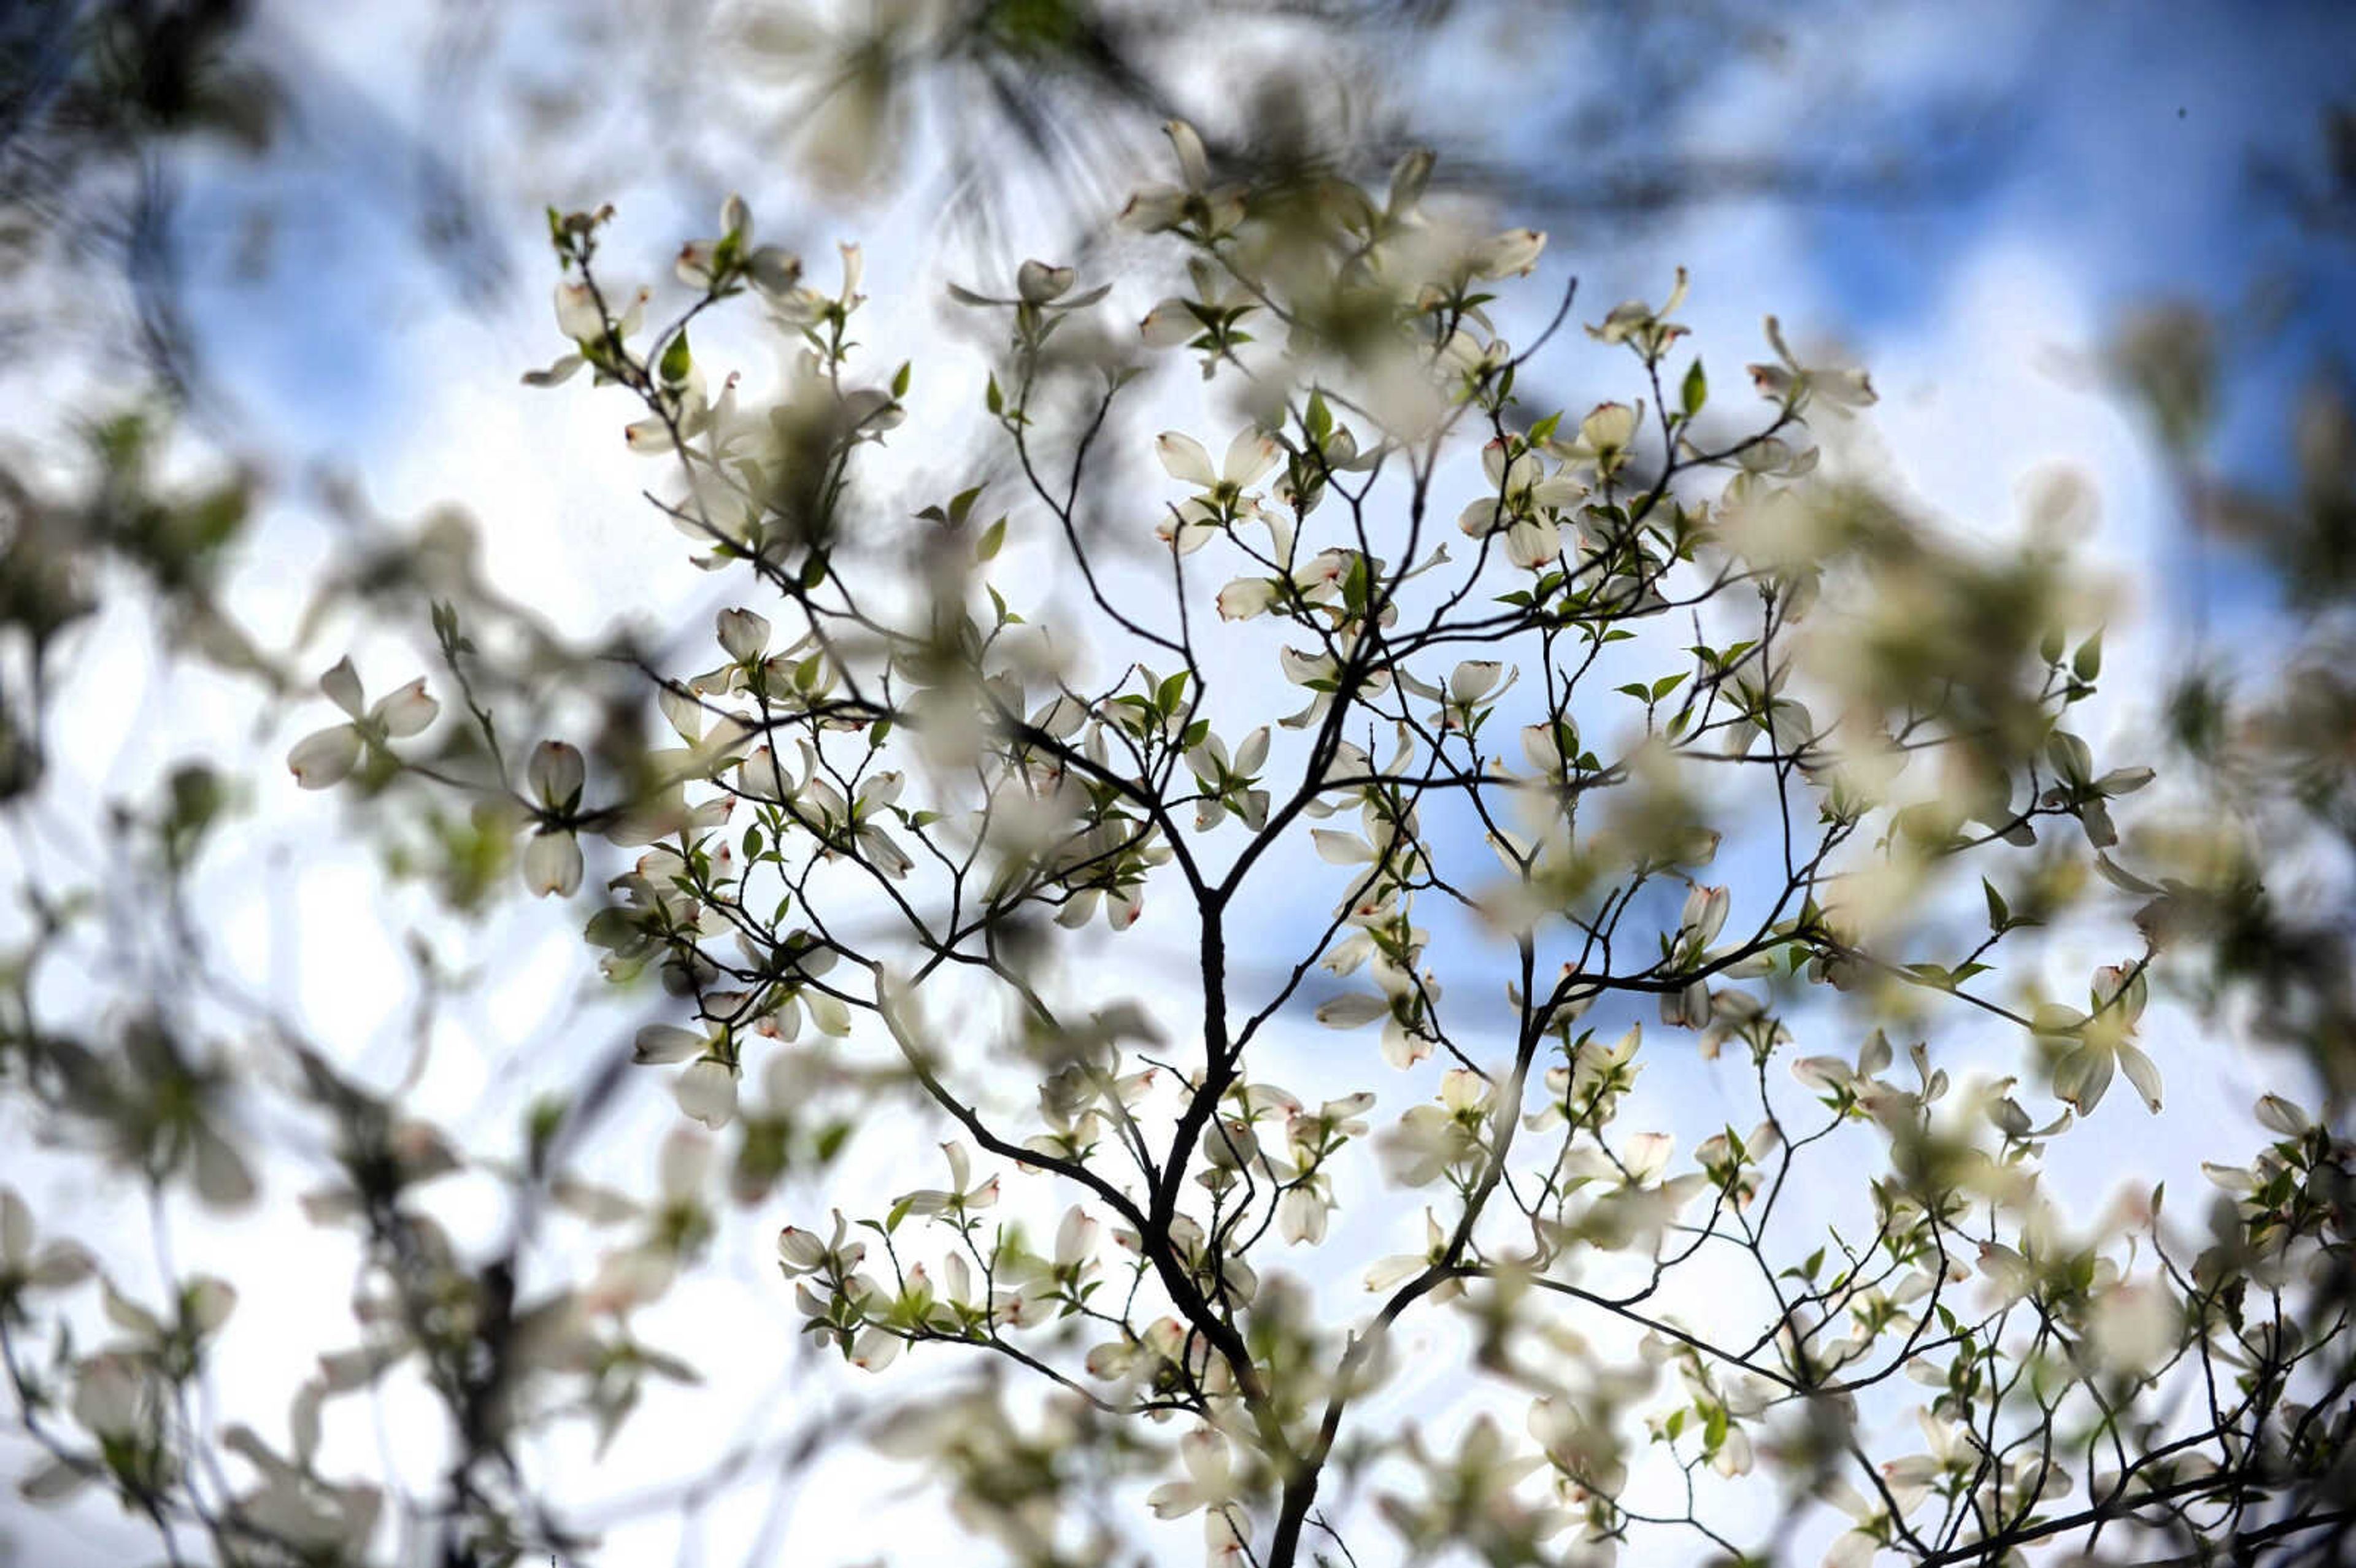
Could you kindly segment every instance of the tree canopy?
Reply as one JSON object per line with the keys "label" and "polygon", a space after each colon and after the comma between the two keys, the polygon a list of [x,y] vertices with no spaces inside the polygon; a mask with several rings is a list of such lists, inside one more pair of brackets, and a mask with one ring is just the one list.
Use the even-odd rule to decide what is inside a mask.
{"label": "tree canopy", "polygon": [[[7,476],[0,787],[23,853],[0,1042],[9,1106],[42,1119],[45,1159],[125,1199],[134,1223],[78,1232],[0,1189],[0,1339],[31,1505],[127,1513],[175,1563],[608,1563],[630,1517],[784,1483],[852,1442],[1009,1563],[1335,1563],[2329,1562],[2355,1531],[2347,895],[2349,807],[2344,621],[2351,404],[2328,374],[2297,405],[2295,484],[2232,485],[2203,471],[2221,381],[2203,317],[2158,308],[2117,333],[2106,369],[2139,403],[2200,515],[2237,528],[2291,589],[2279,682],[2119,665],[2115,572],[2081,548],[2091,497],[2058,476],[1977,530],[1949,526],[1876,469],[1872,374],[1765,298],[1756,342],[1718,342],[1686,319],[1691,296],[1743,284],[1676,268],[1647,298],[1599,303],[1513,199],[1561,212],[1555,185],[1451,179],[1444,156],[1386,133],[1346,149],[1170,117],[1155,165],[1081,219],[1072,251],[915,293],[878,245],[809,255],[734,195],[700,235],[652,233],[610,206],[547,208],[553,332],[511,395],[565,400],[640,457],[642,524],[672,539],[678,620],[578,637],[484,570],[485,529],[454,509],[397,526],[329,485],[342,546],[294,587],[284,638],[230,612],[227,581],[266,530],[266,479],[130,411]],[[1070,152],[1027,91],[1161,112],[1144,20],[1079,7],[876,8],[862,48],[776,12],[739,41],[821,74],[799,131],[819,189],[888,179],[912,81],[980,79],[1033,151]],[[239,932],[202,878],[247,808],[291,810],[332,791],[369,899],[416,898],[412,1008],[395,1052],[346,1051],[234,975]],[[220,727],[144,802],[110,803],[103,861],[55,826],[77,716],[55,693],[135,613],[292,723],[284,743]],[[519,900],[561,903],[585,939],[538,994],[562,1023],[537,1073],[442,1099],[443,1012],[481,981]],[[2134,1168],[2191,1045],[2251,1053],[2277,1090],[2206,1117],[2199,1190]],[[349,1314],[240,1334],[299,1257],[348,1278]],[[780,1364],[785,1423],[755,1443],[700,1417],[751,1364]],[[1020,223],[1023,170],[961,194],[993,232]],[[755,1316],[700,1318],[699,1281],[752,1271]],[[918,1560],[931,1543],[852,1520],[842,1556]],[[292,1404],[276,1425],[243,1372],[273,1352]],[[755,1561],[805,1561],[814,1525],[761,1532]],[[658,1487],[615,1458],[653,1451],[680,1461]],[[2102,718],[2123,684],[2163,728]]]}

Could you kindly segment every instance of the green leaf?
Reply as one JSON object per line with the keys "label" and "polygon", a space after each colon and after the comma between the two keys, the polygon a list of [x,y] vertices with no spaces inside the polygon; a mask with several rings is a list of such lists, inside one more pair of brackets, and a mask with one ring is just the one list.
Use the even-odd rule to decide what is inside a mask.
{"label": "green leaf", "polygon": [[910,387],[912,376],[912,364],[905,360],[897,370],[892,384],[892,395],[895,400],[905,397]]}
{"label": "green leaf", "polygon": [[829,569],[829,557],[823,550],[813,550],[806,562],[801,576],[801,582],[805,590],[814,590],[825,581]]}
{"label": "green leaf", "polygon": [[1697,356],[1682,379],[1681,399],[1684,412],[1688,419],[1698,414],[1706,403],[1708,389],[1707,378],[1701,359]]}
{"label": "green leaf", "polygon": [[691,371],[692,360],[687,333],[683,329],[672,337],[661,356],[659,368],[662,379],[669,385],[678,386],[686,382]]}
{"label": "green leaf", "polygon": [[1008,519],[1002,516],[985,531],[977,546],[976,556],[978,560],[985,562],[992,560],[1000,551],[1004,541]]}
{"label": "green leaf", "polygon": [[1312,391],[1303,417],[1303,428],[1313,444],[1323,447],[1334,428],[1330,410],[1323,397],[1322,391]]}
{"label": "green leaf", "polygon": [[2072,660],[2072,671],[2079,679],[2092,682],[2099,674],[2102,663],[2102,633],[2099,629],[2078,647]]}
{"label": "green leaf", "polygon": [[1987,879],[1983,877],[1983,884],[1991,932],[2000,933],[2006,930],[2010,923],[2008,904],[2001,894]]}
{"label": "green leaf", "polygon": [[1175,712],[1186,687],[1188,672],[1182,670],[1162,680],[1153,699],[1153,707],[1163,714]]}
{"label": "green leaf", "polygon": [[990,376],[986,391],[986,408],[992,416],[1003,415],[1005,407],[1003,394],[993,373]]}

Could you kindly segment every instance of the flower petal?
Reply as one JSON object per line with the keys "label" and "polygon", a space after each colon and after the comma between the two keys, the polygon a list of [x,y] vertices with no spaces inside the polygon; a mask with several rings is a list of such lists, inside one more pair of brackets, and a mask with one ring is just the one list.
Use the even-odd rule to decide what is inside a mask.
{"label": "flower petal", "polygon": [[1205,488],[1214,487],[1218,482],[1218,475],[1212,467],[1207,451],[1192,437],[1174,432],[1165,432],[1156,438],[1157,453],[1166,472],[1173,478]]}
{"label": "flower petal", "polygon": [[534,833],[527,842],[522,859],[522,873],[526,885],[534,896],[570,897],[580,887],[584,869],[584,855],[574,833],[562,830],[543,830]]}
{"label": "flower petal", "polygon": [[360,735],[351,724],[339,724],[316,731],[298,742],[288,754],[288,765],[299,786],[307,789],[327,789],[349,775],[360,760],[362,746]]}
{"label": "flower petal", "polygon": [[426,694],[424,679],[420,677],[380,700],[370,711],[370,720],[379,725],[390,738],[404,738],[417,734],[428,726],[439,711],[439,702]]}
{"label": "flower petal", "polygon": [[347,656],[321,676],[318,682],[321,691],[354,720],[364,718],[365,707],[362,688],[350,657]]}

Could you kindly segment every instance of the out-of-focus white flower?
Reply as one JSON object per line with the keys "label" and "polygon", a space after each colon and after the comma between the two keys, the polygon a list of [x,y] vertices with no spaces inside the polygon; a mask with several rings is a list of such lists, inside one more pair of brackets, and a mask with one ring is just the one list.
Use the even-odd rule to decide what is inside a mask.
{"label": "out-of-focus white flower", "polygon": [[438,702],[426,694],[423,678],[415,679],[369,706],[348,656],[321,676],[318,687],[351,720],[317,731],[298,742],[289,753],[288,764],[301,788],[327,789],[350,775],[369,746],[382,748],[390,740],[412,736],[426,729],[439,711]]}
{"label": "out-of-focus white flower", "polygon": [[579,805],[585,775],[584,759],[577,748],[562,741],[546,741],[535,748],[527,765],[527,784],[544,818],[525,843],[521,869],[527,886],[534,895],[569,897],[578,890],[585,865],[574,829],[566,823]]}
{"label": "out-of-focus white flower", "polygon": [[[1893,1534],[1894,1523],[1888,1509],[1867,1500],[1847,1479],[1834,1476],[1817,1495],[1854,1520],[1854,1527],[1835,1539],[1824,1560],[1825,1568],[1867,1568]],[[1921,1489],[1892,1484],[1890,1489],[1901,1517],[1922,1499]]]}
{"label": "out-of-focus white flower", "polygon": [[1563,462],[1565,473],[1591,475],[1598,482],[1611,480],[1625,466],[1633,453],[1633,445],[1644,414],[1644,405],[1607,401],[1597,405],[1584,417],[1574,440],[1550,442],[1550,447]]}
{"label": "out-of-focus white flower", "polygon": [[1481,280],[1498,280],[1509,276],[1525,276],[1533,271],[1547,240],[1546,233],[1525,227],[1497,233],[1473,246],[1465,257],[1464,267],[1471,278]]}
{"label": "out-of-focus white flower", "polygon": [[1526,447],[1510,453],[1505,441],[1493,440],[1483,447],[1483,461],[1493,493],[1471,502],[1459,516],[1460,529],[1474,539],[1502,533],[1508,560],[1524,570],[1538,570],[1558,560],[1563,547],[1558,515],[1585,496],[1586,487],[1566,471],[1547,472],[1542,454]]}
{"label": "out-of-focus white flower", "polygon": [[799,279],[802,265],[798,256],[777,246],[753,245],[754,222],[743,197],[733,194],[723,201],[720,215],[720,234],[712,238],[691,240],[683,245],[675,261],[676,275],[691,287],[705,291],[728,290],[741,280],[767,296],[781,295],[793,288]]}
{"label": "out-of-focus white flower", "polygon": [[1150,184],[1134,193],[1119,216],[1121,225],[1148,233],[1190,227],[1205,240],[1235,229],[1246,213],[1244,187],[1233,185],[1211,186],[1207,155],[1199,134],[1185,121],[1172,119],[1162,126],[1177,159],[1182,184]]}
{"label": "out-of-focus white flower", "polygon": [[669,1025],[650,1025],[640,1029],[635,1038],[634,1062],[646,1065],[689,1061],[689,1067],[673,1083],[674,1097],[684,1114],[715,1130],[726,1125],[734,1115],[740,1067],[733,1030],[725,1024],[714,1023],[701,1030]]}
{"label": "out-of-focus white flower", "polygon": [[1666,302],[1656,310],[1642,300],[1628,300],[1613,307],[1601,323],[1586,327],[1590,336],[1608,344],[1629,344],[1649,363],[1659,358],[1670,345],[1688,330],[1670,321],[1687,295],[1689,280],[1685,267],[1676,270],[1676,282]]}
{"label": "out-of-focus white flower", "polygon": [[[545,388],[565,383],[594,357],[602,365],[610,364],[607,308],[611,302],[601,304],[598,290],[586,282],[569,278],[559,282],[554,288],[554,310],[560,332],[576,343],[576,351],[560,357],[544,369],[527,372],[521,379],[526,385]],[[622,308],[609,318],[612,340],[626,340],[642,327],[645,309],[651,297],[651,289],[640,285],[622,301]]]}
{"label": "out-of-focus white flower", "polygon": [[2156,1369],[2178,1346],[2184,1328],[2184,1313],[2178,1300],[2159,1283],[2147,1281],[2120,1283],[2097,1296],[2091,1306],[2087,1324],[2087,1341],[2097,1361],[2109,1371],[2137,1377]]}
{"label": "out-of-focus white flower", "polygon": [[978,1185],[971,1180],[970,1154],[961,1141],[953,1140],[941,1145],[950,1168],[951,1185],[944,1189],[918,1189],[902,1196],[894,1206],[910,1214],[927,1217],[942,1215],[961,1216],[970,1211],[993,1206],[1000,1197],[1000,1179],[995,1176]]}
{"label": "out-of-focus white flower", "polygon": [[1248,1521],[1233,1505],[1237,1494],[1227,1442],[1215,1429],[1206,1425],[1195,1428],[1179,1442],[1180,1456],[1187,1473],[1186,1479],[1165,1482],[1148,1494],[1147,1505],[1159,1519],[1176,1519],[1205,1509],[1207,1561],[1216,1568],[1242,1558],[1248,1540]]}
{"label": "out-of-focus white flower", "polygon": [[2032,1026],[2041,1038],[2070,1043],[2053,1067],[2053,1091],[2084,1117],[2102,1099],[2115,1071],[2124,1072],[2152,1113],[2161,1107],[2162,1080],[2157,1065],[2131,1039],[2148,998],[2147,982],[2141,965],[2110,965],[2097,971],[2092,989],[2092,1009],[2083,1012],[2062,1004],[2042,1004],[2032,1013]]}
{"label": "out-of-focus white flower", "polygon": [[10,1303],[27,1290],[60,1290],[80,1283],[93,1274],[96,1264],[88,1251],[73,1240],[57,1239],[37,1247],[35,1223],[29,1208],[14,1188],[0,1188],[0,1303]]}
{"label": "out-of-focus white flower", "polygon": [[320,1435],[320,1405],[327,1391],[316,1378],[297,1390],[290,1415],[292,1440],[291,1459],[271,1450],[250,1427],[237,1424],[223,1433],[222,1445],[246,1460],[257,1472],[259,1485],[233,1501],[237,1515],[252,1528],[326,1562],[362,1561],[380,1512],[381,1494],[373,1485],[327,1483],[313,1468]]}
{"label": "out-of-focus white flower", "polygon": [[[1417,1276],[1446,1259],[1451,1236],[1430,1210],[1426,1210],[1427,1248],[1423,1253],[1397,1254],[1379,1260],[1368,1269],[1365,1278],[1365,1288],[1371,1292],[1387,1291]],[[1438,1305],[1463,1293],[1462,1279],[1451,1276],[1436,1284],[1424,1298],[1434,1305]]]}
{"label": "out-of-focus white flower", "polygon": [[1778,319],[1772,314],[1764,318],[1764,331],[1778,357],[1775,364],[1753,364],[1748,368],[1761,396],[1783,403],[1795,411],[1813,400],[1822,400],[1844,411],[1872,404],[1878,398],[1864,370],[1804,367],[1784,341]]}

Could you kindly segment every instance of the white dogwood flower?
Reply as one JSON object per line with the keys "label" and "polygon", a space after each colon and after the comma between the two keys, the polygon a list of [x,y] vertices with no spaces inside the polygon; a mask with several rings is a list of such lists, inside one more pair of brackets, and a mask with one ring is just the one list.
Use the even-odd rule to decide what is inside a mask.
{"label": "white dogwood flower", "polygon": [[299,786],[307,789],[327,789],[354,772],[369,748],[383,748],[390,740],[412,737],[428,727],[439,711],[439,703],[427,694],[423,677],[401,687],[371,706],[366,703],[363,689],[348,656],[319,677],[321,691],[349,717],[350,721],[316,731],[297,743],[289,753],[288,764]]}

